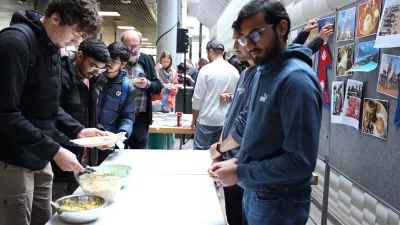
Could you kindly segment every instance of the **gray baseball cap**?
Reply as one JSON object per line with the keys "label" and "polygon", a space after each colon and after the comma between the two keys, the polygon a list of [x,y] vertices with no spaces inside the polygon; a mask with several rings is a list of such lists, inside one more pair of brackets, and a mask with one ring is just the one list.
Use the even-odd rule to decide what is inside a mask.
{"label": "gray baseball cap", "polygon": [[212,49],[216,49],[224,51],[224,44],[223,46],[222,42],[215,40],[211,40],[213,41],[209,41],[207,44],[206,48],[207,50]]}

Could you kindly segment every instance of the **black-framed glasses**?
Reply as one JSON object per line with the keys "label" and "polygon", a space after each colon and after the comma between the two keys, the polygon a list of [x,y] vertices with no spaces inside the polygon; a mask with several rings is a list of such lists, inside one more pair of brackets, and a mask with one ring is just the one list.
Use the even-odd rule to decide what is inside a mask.
{"label": "black-framed glasses", "polygon": [[128,46],[128,48],[130,51],[134,50],[138,50],[140,47],[140,45],[137,45],[133,46]]}
{"label": "black-framed glasses", "polygon": [[273,26],[275,25],[268,25],[268,26],[252,32],[246,36],[244,36],[237,38],[238,43],[242,46],[246,46],[247,45],[249,40],[253,41],[255,43],[259,42],[261,38],[261,34],[264,30]]}

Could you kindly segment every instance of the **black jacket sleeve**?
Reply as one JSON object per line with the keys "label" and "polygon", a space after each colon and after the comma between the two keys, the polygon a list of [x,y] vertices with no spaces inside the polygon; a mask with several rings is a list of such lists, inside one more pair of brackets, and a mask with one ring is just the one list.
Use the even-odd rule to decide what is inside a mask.
{"label": "black jacket sleeve", "polygon": [[50,161],[58,151],[61,146],[53,140],[40,129],[36,127],[23,116],[19,108],[20,99],[27,77],[30,61],[30,50],[28,46],[28,41],[24,35],[18,31],[5,31],[0,37],[0,67],[2,70],[0,74],[1,78],[0,87],[0,132],[26,150],[31,152],[39,157],[44,157]]}
{"label": "black jacket sleeve", "polygon": [[320,39],[322,38],[317,37],[312,40],[312,41],[307,44],[308,45],[306,46],[312,50],[312,54],[314,54],[319,51],[319,50],[322,46],[324,44],[324,40]]}
{"label": "black jacket sleeve", "polygon": [[306,42],[308,37],[310,33],[308,32],[306,32],[302,30],[300,33],[299,31],[299,33],[293,42],[293,43],[302,45]]}
{"label": "black jacket sleeve", "polygon": [[72,139],[76,139],[77,134],[83,130],[84,128],[84,126],[74,119],[68,114],[60,107],[59,107],[56,114],[57,122],[57,128],[63,133],[67,136]]}
{"label": "black jacket sleeve", "polygon": [[147,92],[150,92],[150,94],[160,94],[162,90],[163,86],[161,82],[159,81],[156,70],[155,71],[155,66],[152,59],[149,57],[152,57],[148,55],[144,55],[147,68],[148,72],[148,79],[150,82],[150,86],[147,90]]}

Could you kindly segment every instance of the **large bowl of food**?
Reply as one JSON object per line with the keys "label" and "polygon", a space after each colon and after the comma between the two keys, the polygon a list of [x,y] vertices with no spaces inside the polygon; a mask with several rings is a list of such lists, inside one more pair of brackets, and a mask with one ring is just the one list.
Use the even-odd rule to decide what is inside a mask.
{"label": "large bowl of food", "polygon": [[99,196],[89,195],[71,195],[59,199],[55,202],[57,206],[57,213],[64,222],[77,224],[82,223],[87,223],[95,220],[99,218],[104,208],[107,204],[107,200]]}
{"label": "large bowl of food", "polygon": [[80,186],[86,194],[100,196],[108,200],[108,202],[113,202],[116,198],[126,180],[128,173],[127,171],[122,171],[118,173],[107,173],[96,168],[96,172],[90,173],[85,173],[81,174],[75,173],[75,176]]}
{"label": "large bowl of food", "polygon": [[132,168],[131,166],[120,164],[104,164],[106,165],[101,165],[97,167],[93,167],[97,170],[105,172],[107,174],[111,174],[124,175],[125,172],[129,173],[128,174],[123,185],[123,187],[126,186],[126,182],[129,178],[131,174]]}

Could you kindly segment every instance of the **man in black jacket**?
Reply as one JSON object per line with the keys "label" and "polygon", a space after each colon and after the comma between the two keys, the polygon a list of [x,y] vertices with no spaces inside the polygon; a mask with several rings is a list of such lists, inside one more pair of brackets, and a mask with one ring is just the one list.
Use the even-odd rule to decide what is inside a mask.
{"label": "man in black jacket", "polygon": [[155,70],[155,66],[153,61],[149,55],[140,52],[141,42],[142,44],[142,38],[141,34],[134,30],[130,30],[123,33],[121,40],[122,43],[130,49],[131,56],[126,68],[128,72],[128,78],[138,78],[139,82],[134,82],[133,84],[136,88],[136,111],[137,113],[135,122],[133,127],[133,131],[127,142],[130,149],[146,149],[148,142],[148,135],[149,127],[152,122],[152,113],[151,94],[160,94],[163,86],[159,80]]}
{"label": "man in black jacket", "polygon": [[50,204],[53,173],[49,161],[53,159],[60,168],[65,171],[83,172],[83,168],[73,153],[62,147],[52,139],[56,131],[56,127],[70,138],[77,138],[100,135],[104,136],[105,132],[95,129],[86,129],[63,110],[60,106],[59,97],[61,93],[61,80],[60,53],[59,48],[69,45],[76,45],[82,37],[98,34],[101,27],[101,17],[96,13],[99,9],[96,0],[51,0],[45,11],[45,15],[32,11],[17,11],[13,16],[11,21],[12,27],[0,32],[0,65],[1,69],[0,96],[0,170],[1,183],[0,188],[0,225],[43,225],[51,218],[51,208]]}
{"label": "man in black jacket", "polygon": [[[100,39],[87,39],[80,43],[76,56],[76,60],[72,62],[68,56],[62,57],[62,89],[60,105],[64,110],[80,123],[86,127],[95,127],[102,129],[98,124],[97,109],[97,102],[99,90],[96,77],[101,73],[105,71],[105,66],[110,60],[110,55],[106,45]],[[72,172],[64,171],[52,160],[52,168],[54,173],[53,196],[53,200],[73,193],[79,185],[76,180]],[[67,136],[61,133],[53,138],[64,147],[67,148],[75,154],[80,162],[82,160],[84,148],[78,147],[70,142]],[[86,152],[95,153],[97,150],[86,149]],[[96,158],[93,154],[89,159]]]}

